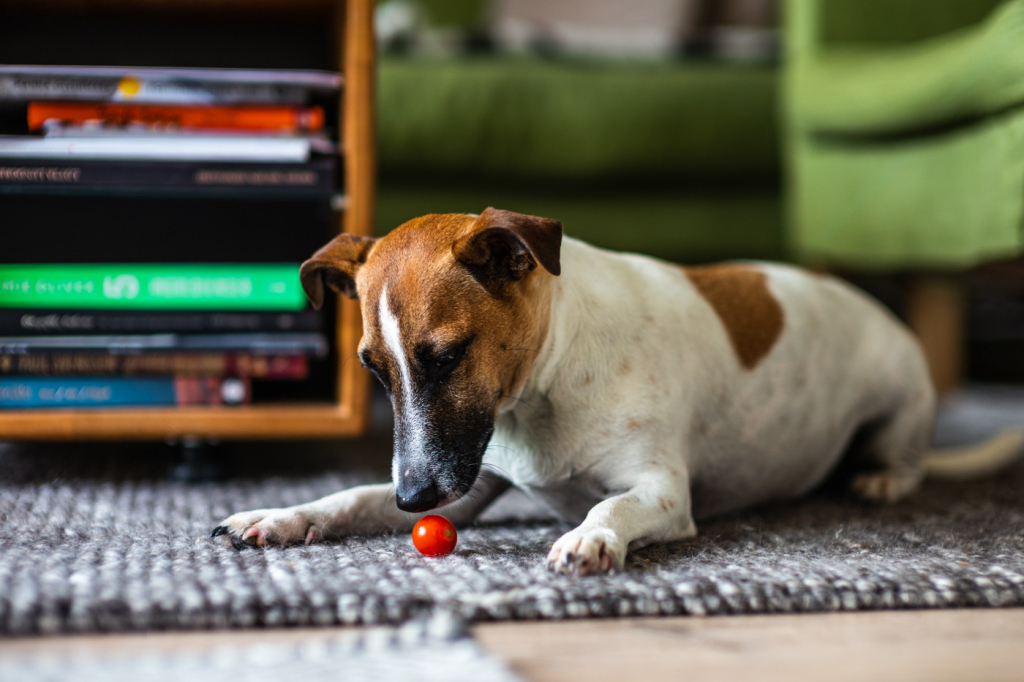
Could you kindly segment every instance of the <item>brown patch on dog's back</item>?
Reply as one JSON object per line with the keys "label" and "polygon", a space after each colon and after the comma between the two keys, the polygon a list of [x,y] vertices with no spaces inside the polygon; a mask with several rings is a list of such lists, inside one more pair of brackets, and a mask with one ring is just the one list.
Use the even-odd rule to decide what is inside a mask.
{"label": "brown patch on dog's back", "polygon": [[753,369],[769,353],[781,334],[784,321],[784,312],[779,302],[769,289],[765,273],[747,266],[738,264],[726,264],[682,269],[696,289],[709,303],[721,321],[742,366],[747,369]]}

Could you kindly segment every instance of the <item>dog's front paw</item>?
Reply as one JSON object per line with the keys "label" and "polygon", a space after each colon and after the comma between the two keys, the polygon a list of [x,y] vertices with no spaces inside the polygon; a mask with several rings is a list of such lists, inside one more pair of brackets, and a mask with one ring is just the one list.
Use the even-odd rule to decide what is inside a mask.
{"label": "dog's front paw", "polygon": [[586,530],[578,528],[562,536],[552,547],[547,559],[548,568],[557,572],[585,575],[608,572],[613,569],[620,569],[624,566],[626,547],[613,530],[602,528]]}
{"label": "dog's front paw", "polygon": [[283,508],[251,511],[234,514],[212,530],[211,537],[228,536],[235,548],[239,549],[250,546],[287,545],[303,542],[307,545],[322,538],[321,529],[307,516],[295,508]]}

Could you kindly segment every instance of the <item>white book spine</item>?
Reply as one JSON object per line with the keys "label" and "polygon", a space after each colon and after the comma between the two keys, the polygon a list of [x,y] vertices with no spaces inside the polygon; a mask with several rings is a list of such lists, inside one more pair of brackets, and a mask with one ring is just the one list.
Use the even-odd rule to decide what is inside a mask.
{"label": "white book spine", "polygon": [[263,162],[300,163],[307,161],[310,153],[310,141],[305,139],[213,137],[189,138],[155,138],[127,137],[63,138],[59,137],[39,138],[9,136],[0,138],[0,157],[15,158],[70,158],[106,160]]}

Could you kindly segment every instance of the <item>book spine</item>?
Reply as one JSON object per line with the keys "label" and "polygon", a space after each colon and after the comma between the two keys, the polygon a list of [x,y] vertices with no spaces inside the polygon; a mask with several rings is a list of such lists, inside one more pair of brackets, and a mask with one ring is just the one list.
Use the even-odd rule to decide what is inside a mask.
{"label": "book spine", "polygon": [[181,79],[150,79],[127,76],[123,77],[101,76],[67,76],[36,74],[0,74],[0,100],[59,100],[104,102],[120,100],[141,103],[212,104],[303,104],[309,99],[309,88],[299,85],[260,83],[235,83],[223,81],[212,82]]}
{"label": "book spine", "polygon": [[151,352],[226,352],[250,353],[254,355],[310,355],[321,358],[327,356],[328,346],[326,337],[319,333],[257,333],[253,334],[209,334],[187,335],[167,334],[108,336],[103,335],[87,336],[52,336],[48,337],[32,336],[0,337],[0,354],[20,355],[37,352],[61,352],[84,351],[124,354]]}
{"label": "book spine", "polygon": [[231,190],[255,191],[264,194],[270,192],[287,194],[308,193],[325,194],[335,191],[334,159],[330,157],[317,157],[304,164],[284,163],[277,164],[257,163],[100,161],[73,161],[42,159],[0,159],[0,187],[42,187],[112,189],[187,190],[201,192]]}
{"label": "book spine", "polygon": [[0,380],[0,409],[43,407],[86,407],[132,405],[173,405],[176,401],[173,379],[155,379],[133,380],[104,377],[87,380],[43,379],[16,377]]}
{"label": "book spine", "polygon": [[0,264],[0,306],[13,308],[42,307],[149,311],[202,310],[302,311],[308,307],[299,279],[299,265],[295,263],[251,263],[247,264],[167,263],[42,263],[38,264]]}
{"label": "book spine", "polygon": [[203,377],[180,377],[173,378],[175,405],[219,405],[224,404],[231,405],[248,404],[251,400],[251,383],[247,377],[233,378]]}
{"label": "book spine", "polygon": [[122,375],[135,376],[172,374],[184,377],[204,376],[221,377],[244,377],[275,380],[301,380],[308,377],[308,358],[304,355],[257,355],[242,353],[161,353],[157,352],[129,355],[94,352],[34,352],[22,354],[0,354],[0,375],[25,376],[105,376]]}
{"label": "book spine", "polygon": [[138,124],[185,129],[299,132],[315,132],[323,129],[324,113],[321,107],[265,106],[241,106],[233,107],[211,106],[173,106],[52,102],[33,101],[28,105],[28,125],[30,130],[41,130],[46,122],[55,121],[64,124],[83,124],[98,121],[106,125],[124,126]]}
{"label": "book spine", "polygon": [[226,357],[227,366],[225,375],[247,378],[275,380],[302,380],[308,378],[309,373],[308,364],[308,355],[269,355],[231,354]]}
{"label": "book spine", "polygon": [[0,378],[0,409],[39,408],[83,408],[131,406],[245,404],[251,400],[251,388],[248,380],[186,377],[137,378],[99,377],[88,379],[43,379],[27,377]]}
{"label": "book spine", "polygon": [[322,327],[322,316],[316,311],[286,312],[218,312],[186,311],[177,312],[10,309],[0,309],[0,335],[87,334],[228,333],[290,332],[319,332]]}

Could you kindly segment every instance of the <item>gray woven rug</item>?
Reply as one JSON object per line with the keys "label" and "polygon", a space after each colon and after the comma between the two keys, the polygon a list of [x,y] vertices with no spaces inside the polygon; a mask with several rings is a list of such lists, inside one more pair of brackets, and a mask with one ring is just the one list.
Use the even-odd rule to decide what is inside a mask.
{"label": "gray woven rug", "polygon": [[913,498],[892,507],[867,505],[831,490],[803,501],[704,524],[695,540],[639,550],[629,556],[625,571],[610,576],[581,578],[551,575],[542,565],[550,544],[569,527],[552,521],[523,498],[503,498],[478,526],[462,531],[456,552],[442,559],[420,557],[406,535],[349,538],[334,544],[238,551],[207,536],[217,521],[237,510],[300,503],[360,481],[357,477],[329,474],[190,485],[153,477],[141,456],[90,475],[64,473],[57,479],[36,473],[24,453],[0,451],[0,634],[332,624],[396,624],[439,611],[470,620],[558,618],[635,615],[759,613],[864,609],[1024,605],[1024,465],[1018,465],[996,479],[968,484],[929,482]]}

